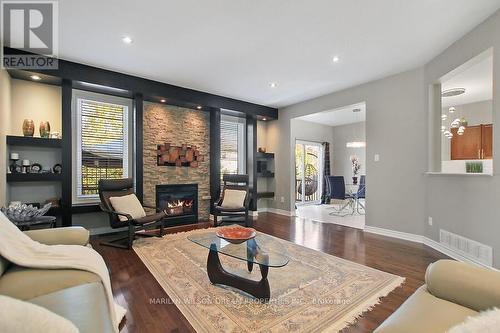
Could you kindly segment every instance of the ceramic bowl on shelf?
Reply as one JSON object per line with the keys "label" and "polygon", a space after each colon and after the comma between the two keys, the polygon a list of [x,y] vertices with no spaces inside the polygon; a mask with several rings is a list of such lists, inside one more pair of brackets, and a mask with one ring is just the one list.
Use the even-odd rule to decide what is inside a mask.
{"label": "ceramic bowl on shelf", "polygon": [[8,207],[3,207],[1,210],[11,221],[16,222],[25,222],[33,220],[39,217],[44,215],[51,207],[51,203],[47,203],[40,209],[33,206],[24,204],[18,205],[11,205]]}
{"label": "ceramic bowl on shelf", "polygon": [[255,229],[251,228],[235,226],[230,226],[226,227],[222,227],[217,230],[216,233],[217,236],[231,243],[235,244],[239,244],[244,242],[255,237],[256,233]]}

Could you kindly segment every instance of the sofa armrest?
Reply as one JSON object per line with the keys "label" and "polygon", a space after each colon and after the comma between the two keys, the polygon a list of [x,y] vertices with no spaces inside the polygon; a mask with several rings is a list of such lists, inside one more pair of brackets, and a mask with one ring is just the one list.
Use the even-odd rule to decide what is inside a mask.
{"label": "sofa armrest", "polygon": [[82,227],[63,227],[65,228],[44,229],[25,231],[28,236],[34,240],[47,245],[80,245],[85,246],[88,244],[90,235],[89,231]]}
{"label": "sofa armrest", "polygon": [[481,311],[500,306],[500,272],[492,269],[484,268],[467,263],[450,260],[440,260],[428,266],[425,278],[427,286],[427,290],[433,295],[439,298],[467,307],[476,311]]}

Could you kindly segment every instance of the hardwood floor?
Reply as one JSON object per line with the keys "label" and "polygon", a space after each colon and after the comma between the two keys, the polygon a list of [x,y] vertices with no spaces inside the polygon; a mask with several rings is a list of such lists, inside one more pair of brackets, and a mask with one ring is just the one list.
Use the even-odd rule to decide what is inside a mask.
{"label": "hardwood floor", "polygon": [[[366,233],[360,230],[326,223],[300,221],[294,218],[270,213],[261,213],[253,226],[260,231],[317,250],[384,271],[406,277],[405,283],[386,297],[371,311],[364,314],[357,323],[342,331],[352,333],[371,332],[402,304],[406,298],[424,283],[424,273],[429,264],[446,256],[424,245]],[[99,240],[103,238],[92,238],[92,245],[104,258],[110,270],[113,289],[116,300],[128,310],[121,332],[195,332],[174,304],[149,304],[152,298],[169,298],[138,257],[133,250],[123,250],[99,245]],[[172,228],[167,231],[173,233],[198,228],[208,228],[208,222],[195,225]]]}

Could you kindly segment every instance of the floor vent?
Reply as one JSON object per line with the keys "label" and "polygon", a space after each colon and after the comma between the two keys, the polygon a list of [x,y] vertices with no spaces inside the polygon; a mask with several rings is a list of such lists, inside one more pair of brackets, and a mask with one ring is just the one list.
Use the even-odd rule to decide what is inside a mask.
{"label": "floor vent", "polygon": [[463,256],[486,265],[491,267],[493,263],[493,251],[492,247],[483,244],[469,239],[442,229],[440,229],[440,243],[446,247],[456,252],[457,252]]}

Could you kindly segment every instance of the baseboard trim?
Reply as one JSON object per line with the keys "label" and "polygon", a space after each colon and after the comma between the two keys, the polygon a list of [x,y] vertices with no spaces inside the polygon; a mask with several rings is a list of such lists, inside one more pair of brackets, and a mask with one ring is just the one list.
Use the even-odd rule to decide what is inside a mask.
{"label": "baseboard trim", "polygon": [[422,244],[432,248],[437,251],[454,259],[458,261],[470,263],[483,267],[497,270],[491,266],[490,266],[478,261],[474,257],[465,256],[458,252],[453,249],[447,247],[442,244],[424,236],[403,232],[382,228],[370,226],[365,226],[364,231],[371,233],[380,235],[404,240]]}
{"label": "baseboard trim", "polygon": [[266,208],[262,208],[258,210],[258,211],[262,213],[265,212],[277,214],[287,216],[293,216],[295,215],[293,212],[279,209],[267,207]]}

